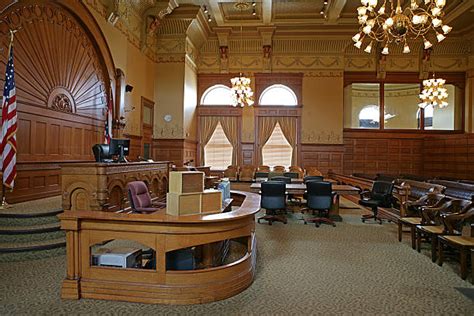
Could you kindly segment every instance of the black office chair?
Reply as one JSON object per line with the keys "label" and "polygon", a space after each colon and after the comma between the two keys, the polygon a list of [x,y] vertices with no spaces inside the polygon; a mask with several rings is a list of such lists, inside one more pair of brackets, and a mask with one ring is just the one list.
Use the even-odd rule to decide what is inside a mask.
{"label": "black office chair", "polygon": [[303,178],[303,182],[306,183],[310,181],[315,181],[320,182],[324,181],[324,177],[322,176],[307,176]]}
{"label": "black office chair", "polygon": [[267,220],[270,226],[275,221],[284,222],[282,223],[287,224],[287,220],[285,216],[277,214],[277,211],[286,209],[286,186],[284,182],[278,181],[267,181],[261,183],[261,208],[266,210],[265,216],[258,218],[258,223],[260,223],[260,220]]}
{"label": "black office chair", "polygon": [[103,162],[108,160],[112,160],[112,155],[109,154],[109,145],[107,144],[95,144],[92,148],[93,152],[96,162]]}
{"label": "black office chair", "polygon": [[378,207],[392,207],[392,193],[394,186],[394,184],[390,182],[379,181],[375,181],[371,191],[364,191],[360,193],[361,197],[361,200],[359,200],[359,204],[363,206],[369,207],[372,209],[373,215],[363,215],[361,219],[363,223],[368,219],[373,219],[381,224],[382,224],[382,219],[378,218]]}
{"label": "black office chair", "polygon": [[317,228],[322,223],[330,224],[336,226],[334,222],[329,217],[329,212],[332,206],[334,197],[335,195],[332,190],[332,184],[328,182],[309,181],[306,183],[307,189],[307,208],[300,210],[303,212],[306,210],[311,210],[314,215],[314,211],[318,211],[319,215],[318,217],[313,217],[307,219],[303,218],[305,224],[314,222]]}

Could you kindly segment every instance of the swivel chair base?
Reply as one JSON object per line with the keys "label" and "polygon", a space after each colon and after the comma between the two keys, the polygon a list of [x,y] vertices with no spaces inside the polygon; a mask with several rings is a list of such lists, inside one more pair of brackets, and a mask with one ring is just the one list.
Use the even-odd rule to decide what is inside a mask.
{"label": "swivel chair base", "polygon": [[272,225],[273,222],[281,222],[285,224],[287,224],[287,219],[286,217],[282,215],[271,214],[267,214],[257,219],[257,221],[260,225],[260,220],[264,220],[268,221],[269,225]]}
{"label": "swivel chair base", "polygon": [[[329,218],[325,217],[321,217],[321,212],[319,213],[320,217],[314,217],[306,219],[304,217],[300,219],[303,220],[305,225],[308,223],[315,223],[315,227],[319,227],[321,223],[332,225],[334,227],[336,227],[336,225],[334,221]],[[310,211],[310,209],[306,208],[302,209],[301,208],[301,213],[303,213],[307,211]],[[313,211],[313,215],[315,215],[314,213],[314,209]]]}
{"label": "swivel chair base", "polygon": [[361,219],[364,224],[366,220],[370,219],[374,219],[374,221],[378,221],[381,226],[382,224],[382,219],[378,217],[378,211],[376,210],[372,210],[373,214],[362,215]]}

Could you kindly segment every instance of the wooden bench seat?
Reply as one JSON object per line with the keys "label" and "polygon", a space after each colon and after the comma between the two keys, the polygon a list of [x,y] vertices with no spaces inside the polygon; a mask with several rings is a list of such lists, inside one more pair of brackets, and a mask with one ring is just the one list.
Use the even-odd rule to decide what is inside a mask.
{"label": "wooden bench seat", "polygon": [[436,260],[438,244],[438,236],[442,234],[444,230],[444,226],[440,225],[431,225],[433,226],[425,225],[416,225],[416,248],[419,253],[421,250],[421,242],[424,235],[428,235],[428,237],[431,241],[431,257],[433,262],[437,261]]}
{"label": "wooden bench seat", "polygon": [[401,243],[402,239],[403,226],[407,226],[410,228],[410,232],[412,248],[415,249],[416,247],[416,236],[415,234],[416,226],[421,224],[421,220],[423,220],[419,217],[403,217],[398,219],[398,239]]}
{"label": "wooden bench seat", "polygon": [[471,263],[472,267],[471,278],[471,283],[474,283],[474,237],[464,236],[439,236],[438,258],[438,265],[442,266],[444,259],[444,247],[451,247],[459,250],[460,260],[460,274],[462,279],[464,280],[467,278],[468,266],[468,257],[471,253]]}

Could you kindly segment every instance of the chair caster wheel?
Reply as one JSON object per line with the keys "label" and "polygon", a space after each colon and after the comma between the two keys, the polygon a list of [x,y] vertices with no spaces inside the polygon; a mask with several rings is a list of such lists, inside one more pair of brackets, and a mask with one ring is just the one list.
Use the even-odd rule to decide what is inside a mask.
{"label": "chair caster wheel", "polygon": [[360,220],[364,223],[365,223],[365,219]]}
{"label": "chair caster wheel", "polygon": [[319,224],[315,224],[315,226],[319,228],[320,225]]}
{"label": "chair caster wheel", "polygon": [[335,223],[334,225],[333,223],[333,227],[336,227]]}
{"label": "chair caster wheel", "polygon": [[307,223],[305,220],[304,222],[305,226]]}

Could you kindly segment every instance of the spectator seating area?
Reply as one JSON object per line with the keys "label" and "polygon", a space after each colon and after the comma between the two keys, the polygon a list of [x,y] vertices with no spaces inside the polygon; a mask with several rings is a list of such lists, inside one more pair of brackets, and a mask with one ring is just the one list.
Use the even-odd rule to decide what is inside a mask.
{"label": "spectator seating area", "polygon": [[442,265],[446,257],[450,256],[459,261],[460,267],[460,276],[466,280],[470,261],[474,280],[474,265],[469,259],[474,252],[474,183],[468,180],[456,179],[429,179],[415,175],[403,174],[397,175],[379,174],[375,175],[365,174],[354,174],[350,176],[331,173],[328,176],[342,184],[346,184],[358,187],[364,190],[370,190],[376,181],[390,182],[394,184],[392,207],[379,207],[379,217],[384,217],[398,223],[398,239],[402,242],[404,230],[407,226],[411,239],[411,246],[419,252],[425,247],[429,247],[432,261]]}

